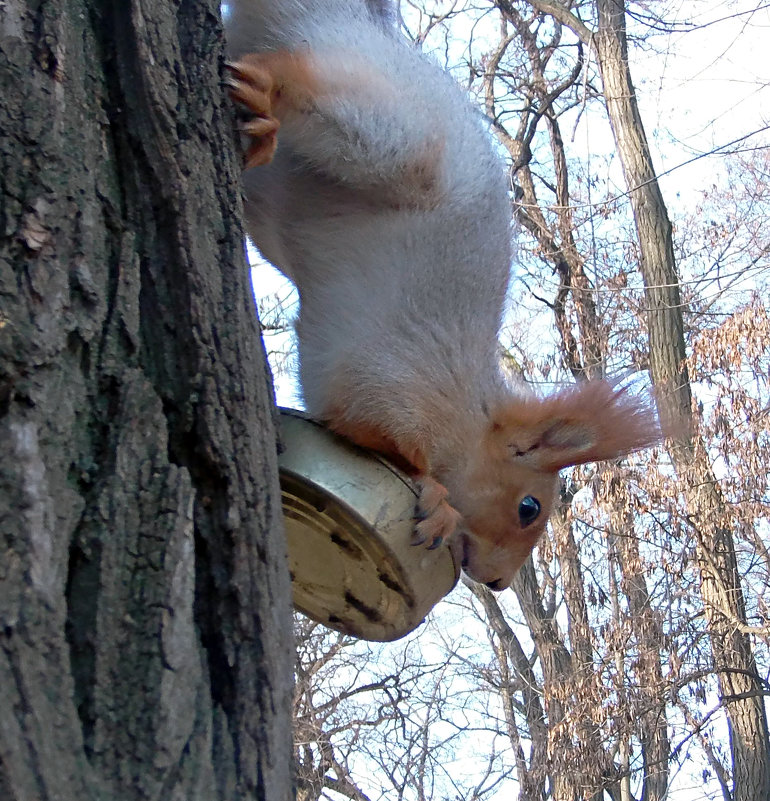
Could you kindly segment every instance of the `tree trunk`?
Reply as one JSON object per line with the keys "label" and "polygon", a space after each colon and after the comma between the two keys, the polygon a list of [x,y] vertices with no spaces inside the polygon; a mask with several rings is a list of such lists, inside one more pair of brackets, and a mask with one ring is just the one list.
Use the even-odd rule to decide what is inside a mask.
{"label": "tree trunk", "polygon": [[672,239],[672,229],[654,171],[628,67],[624,4],[614,0],[596,0],[599,27],[595,42],[608,112],[630,197],[640,244],[641,269],[647,294],[650,368],[662,421],[672,432],[671,455],[678,474],[684,481],[686,499],[696,541],[696,551],[701,572],[701,593],[707,617],[714,663],[729,724],[733,773],[733,801],[748,801],[770,797],[770,741],[763,700],[763,689],[747,634],[740,629],[747,623],[729,516],[705,451],[696,434],[687,433],[681,421],[690,420],[691,394],[686,362],[683,317]]}
{"label": "tree trunk", "polygon": [[[666,687],[660,655],[665,652],[665,638],[649,593],[638,541],[634,534],[634,520],[629,504],[623,504],[622,478],[618,476],[609,488],[611,497],[615,499],[614,511],[610,511],[610,530],[608,535],[611,562],[617,563],[620,583],[627,608],[628,624],[636,643],[637,658],[632,662],[637,678],[632,691],[633,705],[630,711],[633,729],[639,738],[643,763],[641,801],[664,801],[669,790],[671,752],[666,709]],[[620,670],[618,675],[621,680],[624,672]],[[627,795],[632,798],[629,788]]]}
{"label": "tree trunk", "polygon": [[[528,559],[514,579],[512,586],[535,646],[543,675],[543,702],[548,723],[548,777],[553,801],[591,801],[602,797],[604,790],[612,795],[612,786],[616,781],[612,764],[599,738],[599,733],[592,722],[596,694],[592,690],[590,678],[586,681],[586,672],[591,665],[580,664],[580,647],[577,653],[568,651],[558,631],[559,627],[552,611],[544,608],[532,560]],[[564,542],[560,556],[562,565],[569,544]]]}
{"label": "tree trunk", "polygon": [[666,429],[675,429],[683,419],[689,419],[691,400],[689,377],[687,372],[682,307],[674,253],[672,228],[656,177],[629,70],[625,32],[625,6],[617,0],[596,0],[599,28],[595,42],[607,111],[627,185],[640,246],[640,267],[645,283],[648,308],[650,369],[657,390],[659,411]]}
{"label": "tree trunk", "polygon": [[[497,658],[500,668],[500,692],[507,732],[516,766],[516,776],[519,787],[518,801],[537,801],[544,798],[546,793],[546,778],[552,784],[556,783],[550,773],[548,750],[548,723],[545,718],[542,699],[543,689],[530,661],[504,614],[495,596],[489,589],[468,579],[463,579],[467,587],[483,606],[488,628],[492,630],[498,639]],[[525,732],[520,732],[515,716],[512,690],[513,686],[520,686],[526,723]],[[523,738],[530,743],[528,760],[522,745]]]}
{"label": "tree trunk", "polygon": [[238,168],[232,155],[230,114],[220,88],[222,34],[217,1],[6,0],[0,6],[0,400],[0,798],[24,801],[103,799],[288,799],[291,794],[290,763],[291,644],[290,589],[284,551],[269,382],[259,338],[238,220]]}

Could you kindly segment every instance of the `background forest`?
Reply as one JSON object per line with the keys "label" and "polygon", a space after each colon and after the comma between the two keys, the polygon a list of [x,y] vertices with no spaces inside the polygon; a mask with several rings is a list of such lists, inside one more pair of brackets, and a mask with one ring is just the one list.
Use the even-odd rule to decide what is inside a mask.
{"label": "background forest", "polygon": [[[565,0],[403,0],[404,32],[448,67],[477,100],[510,165],[512,215],[520,229],[510,308],[502,341],[506,365],[533,385],[547,389],[569,381],[608,375],[654,389],[663,421],[692,416],[692,424],[662,446],[616,463],[575,468],[564,476],[560,504],[545,538],[507,592],[496,595],[477,585],[459,586],[414,636],[382,647],[358,642],[298,618],[295,711],[299,799],[518,801],[699,801],[761,801],[770,797],[770,741],[767,720],[770,672],[770,434],[770,251],[770,163],[766,52],[756,54],[758,74],[740,84],[704,79],[733,69],[732,55],[770,40],[769,6],[749,3]],[[261,314],[278,379],[292,363],[285,333],[292,300],[283,288],[261,302]],[[708,49],[708,70],[685,72],[682,55]]]}

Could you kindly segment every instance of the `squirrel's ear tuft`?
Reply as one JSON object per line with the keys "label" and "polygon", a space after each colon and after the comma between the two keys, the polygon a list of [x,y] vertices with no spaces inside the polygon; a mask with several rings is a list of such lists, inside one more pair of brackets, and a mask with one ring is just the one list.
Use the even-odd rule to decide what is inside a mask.
{"label": "squirrel's ear tuft", "polygon": [[524,460],[536,468],[554,472],[566,466],[619,457],[636,450],[651,446],[661,439],[661,432],[654,413],[648,404],[604,381],[591,381],[544,399],[530,398],[513,400],[496,410],[492,417],[491,435],[500,445],[504,445],[510,458]]}

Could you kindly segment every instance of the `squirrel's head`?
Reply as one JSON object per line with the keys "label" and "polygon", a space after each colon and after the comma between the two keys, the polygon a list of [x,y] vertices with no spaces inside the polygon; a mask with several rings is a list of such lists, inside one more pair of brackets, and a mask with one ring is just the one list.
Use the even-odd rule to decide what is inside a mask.
{"label": "squirrel's head", "polygon": [[463,568],[468,576],[496,590],[506,588],[541,536],[552,510],[558,486],[558,471],[567,466],[619,457],[660,440],[660,430],[650,409],[638,400],[602,381],[590,382],[548,398],[512,398],[489,410],[487,427],[478,446],[460,469],[445,478],[450,503],[463,515],[466,529],[462,532]]}

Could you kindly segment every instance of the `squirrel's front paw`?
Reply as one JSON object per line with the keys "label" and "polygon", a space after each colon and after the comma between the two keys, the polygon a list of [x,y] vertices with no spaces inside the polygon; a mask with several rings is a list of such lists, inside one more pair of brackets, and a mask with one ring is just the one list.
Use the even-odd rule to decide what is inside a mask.
{"label": "squirrel's front paw", "polygon": [[429,550],[437,548],[445,541],[449,541],[455,533],[463,520],[461,514],[449,504],[446,499],[448,492],[444,486],[434,479],[426,476],[418,480],[420,488],[420,493],[417,504],[416,518],[420,521],[416,524],[411,540],[411,545],[421,545],[427,542]]}
{"label": "squirrel's front paw", "polygon": [[244,158],[245,169],[266,164],[272,160],[277,146],[277,132],[280,125],[279,121],[273,114],[274,79],[272,75],[259,61],[259,57],[251,55],[235,63],[226,64],[230,74],[227,81],[230,97],[245,108],[251,116],[241,127],[242,132],[251,139]]}

